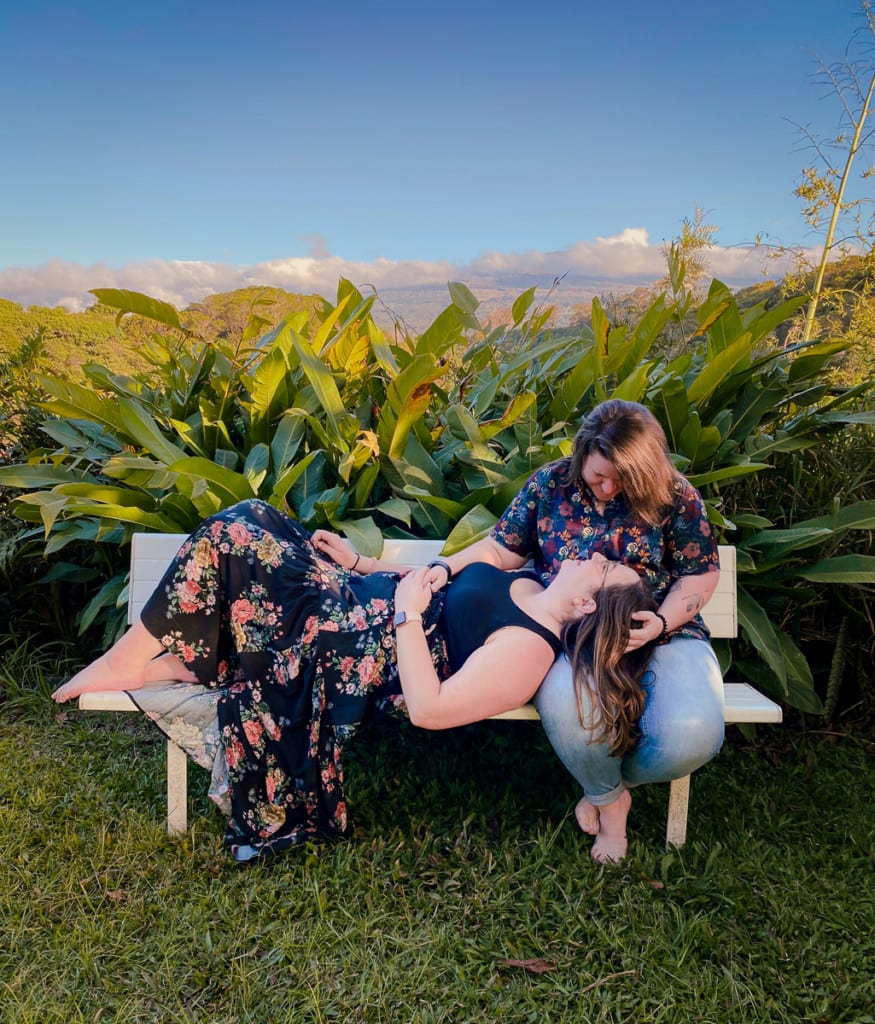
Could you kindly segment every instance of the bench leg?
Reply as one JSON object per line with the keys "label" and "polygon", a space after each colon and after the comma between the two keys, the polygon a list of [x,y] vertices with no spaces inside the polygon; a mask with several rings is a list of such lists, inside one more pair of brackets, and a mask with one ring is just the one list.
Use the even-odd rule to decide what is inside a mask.
{"label": "bench leg", "polygon": [[670,789],[666,835],[666,849],[683,846],[686,838],[690,783],[689,775],[671,782]]}
{"label": "bench leg", "polygon": [[183,750],[173,742],[168,740],[167,745],[167,830],[170,835],[185,833],[187,829],[187,756]]}

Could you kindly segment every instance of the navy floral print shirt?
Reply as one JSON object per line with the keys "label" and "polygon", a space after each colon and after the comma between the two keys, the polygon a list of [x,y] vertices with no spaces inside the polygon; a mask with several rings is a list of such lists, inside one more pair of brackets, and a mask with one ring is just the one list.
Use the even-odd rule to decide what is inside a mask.
{"label": "navy floral print shirt", "polygon": [[[679,487],[674,506],[662,526],[653,527],[636,518],[622,492],[604,505],[602,512],[586,482],[564,483],[571,460],[565,459],[549,464],[533,474],[492,530],[493,538],[510,552],[533,559],[535,570],[546,585],[565,559],[586,559],[595,551],[612,560],[624,562],[648,580],[659,605],[679,577],[719,570],[718,550],[700,494],[685,478],[679,476]],[[707,639],[710,633],[699,615],[671,635]]]}

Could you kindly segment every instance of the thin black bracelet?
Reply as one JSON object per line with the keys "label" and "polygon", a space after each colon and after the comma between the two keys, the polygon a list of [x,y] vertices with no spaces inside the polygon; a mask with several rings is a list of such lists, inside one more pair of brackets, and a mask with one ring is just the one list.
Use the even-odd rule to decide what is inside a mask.
{"label": "thin black bracelet", "polygon": [[358,564],[361,558],[361,553],[357,551],[356,558],[349,571],[355,571]]}
{"label": "thin black bracelet", "polygon": [[662,640],[669,632],[666,618],[658,611],[654,613],[662,622],[662,629],[660,635],[655,639]]}
{"label": "thin black bracelet", "polygon": [[430,568],[439,566],[445,569],[447,576],[447,583],[453,578],[453,574],[449,564],[445,559],[437,558],[427,564],[427,568]]}

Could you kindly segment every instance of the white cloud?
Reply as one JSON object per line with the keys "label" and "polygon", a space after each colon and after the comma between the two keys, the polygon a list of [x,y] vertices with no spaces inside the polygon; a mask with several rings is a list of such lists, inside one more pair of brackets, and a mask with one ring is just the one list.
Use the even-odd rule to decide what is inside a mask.
{"label": "white cloud", "polygon": [[[477,288],[517,292],[535,283],[548,286],[553,279],[562,277],[567,286],[616,289],[654,282],[664,274],[665,266],[660,245],[651,244],[645,228],[626,228],[619,235],[578,242],[556,251],[485,252],[468,264],[458,265],[446,261],[396,260],[350,261],[331,254],[321,236],[308,236],[310,254],[245,266],[194,261],[148,261],[115,268],[99,263],[88,266],[57,260],[35,268],[0,268],[0,295],[23,305],[64,306],[72,310],[82,310],[95,301],[88,293],[90,288],[113,287],[140,291],[173,304],[180,309],[211,294],[254,285],[275,285],[291,291],[334,296],[339,278],[346,276],[365,291],[371,285],[379,291],[393,292],[444,287],[448,280],[464,280],[477,295]],[[767,266],[761,251],[746,247],[730,248],[715,246],[708,253],[712,274],[734,287],[752,283],[765,276],[778,277],[788,268],[775,261]]]}

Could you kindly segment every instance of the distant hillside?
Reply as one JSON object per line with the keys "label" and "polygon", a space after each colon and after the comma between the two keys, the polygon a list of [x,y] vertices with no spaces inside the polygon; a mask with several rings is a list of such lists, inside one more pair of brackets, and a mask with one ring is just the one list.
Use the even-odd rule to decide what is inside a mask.
{"label": "distant hillside", "polygon": [[[135,372],[147,368],[140,342],[154,330],[154,325],[137,317],[126,317],[116,329],[115,312],[97,304],[82,313],[71,313],[61,308],[25,307],[0,298],[0,363],[40,326],[44,329],[45,346],[36,368],[50,373],[79,375],[82,363],[99,362],[116,372]],[[827,272],[828,293],[821,307],[820,331],[828,336],[848,336],[860,341],[846,361],[852,377],[871,372],[872,337],[875,333],[875,258],[850,257],[830,265]],[[323,300],[319,295],[298,295],[276,287],[251,287],[210,296],[180,311],[181,323],[199,338],[238,339],[251,312],[265,319],[265,333],[293,312],[313,313]],[[631,320],[638,316],[655,296],[655,284],[611,292],[594,280],[590,282],[531,279],[538,288],[539,304],[554,307],[553,328],[575,325],[588,318],[592,298],[598,294],[612,319]],[[445,284],[412,288],[387,289],[379,293],[372,314],[385,330],[398,320],[414,333],[424,330],[451,301]],[[798,277],[758,283],[734,293],[742,310],[764,300],[769,308],[811,287],[812,281]],[[477,314],[483,323],[509,322],[511,305],[519,292],[480,286],[475,281],[467,282],[481,303]],[[794,327],[783,324],[778,335],[783,342]]]}
{"label": "distant hillside", "polygon": [[[875,254],[865,256],[850,256],[827,265],[824,278],[824,297],[818,315],[833,329],[843,333],[850,328],[857,299],[870,297],[875,289]],[[788,298],[811,291],[814,286],[814,272],[789,276],[778,282],[766,281],[738,290],[735,295],[740,308],[745,309],[765,300],[767,308],[771,308]]]}
{"label": "distant hillside", "polygon": [[[93,362],[102,364],[115,372],[130,373],[145,370],[149,364],[142,355],[140,341],[156,329],[156,325],[139,317],[125,317],[116,328],[116,311],[97,304],[80,313],[72,313],[62,308],[28,307],[0,298],[0,360],[17,351],[23,341],[40,329],[44,332],[44,347],[34,369],[54,375],[79,377],[82,365]],[[187,329],[200,338],[238,338],[251,312],[255,312],[269,323],[263,329],[269,330],[290,314],[303,311],[311,314],[322,301],[320,296],[293,294],[278,288],[253,287],[211,296],[180,311],[180,320]]]}

